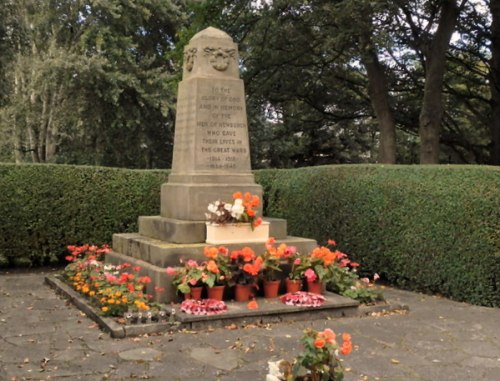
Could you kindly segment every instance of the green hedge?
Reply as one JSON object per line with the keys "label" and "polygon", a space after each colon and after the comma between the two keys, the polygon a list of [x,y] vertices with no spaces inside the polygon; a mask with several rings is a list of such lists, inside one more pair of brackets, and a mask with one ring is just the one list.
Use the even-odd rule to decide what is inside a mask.
{"label": "green hedge", "polygon": [[59,165],[26,165],[0,164],[0,266],[20,266],[43,265],[56,262],[64,256],[65,246],[71,244],[96,243],[95,244],[109,243],[113,233],[137,231],[137,216],[142,215],[152,215],[159,214],[160,202],[160,184],[166,181],[167,171],[143,171],[108,168]]}
{"label": "green hedge", "polygon": [[[288,219],[289,234],[314,238],[324,244],[328,238],[336,239],[340,248],[362,264],[362,271],[368,274],[377,272],[393,284],[410,289],[442,294],[457,300],[491,306],[500,306],[500,168],[473,166],[384,166],[349,165],[306,168],[290,170],[262,170],[256,172],[256,181],[263,185],[266,215]],[[113,233],[137,231],[137,216],[160,214],[160,186],[166,179],[169,171],[145,171],[92,167],[53,165],[22,165],[0,164],[0,265],[41,265],[56,261],[64,256],[64,247],[69,244],[93,243],[98,244],[109,242]]]}
{"label": "green hedge", "polygon": [[475,166],[366,166],[350,165],[307,168],[291,170],[266,170],[257,172],[257,178],[265,187],[266,214],[288,219],[289,234],[316,238],[322,244],[330,237],[338,242],[340,249],[362,264],[362,271],[369,273],[377,272],[391,283],[409,289],[442,294],[457,300],[490,306],[500,306],[500,168]]}

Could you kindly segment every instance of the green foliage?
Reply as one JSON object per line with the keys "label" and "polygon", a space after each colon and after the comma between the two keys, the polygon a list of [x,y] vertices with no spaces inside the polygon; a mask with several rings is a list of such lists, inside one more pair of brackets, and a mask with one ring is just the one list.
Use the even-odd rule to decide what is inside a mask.
{"label": "green foliage", "polygon": [[[319,243],[331,238],[339,242],[338,249],[349,254],[351,260],[361,263],[360,276],[379,273],[383,279],[404,288],[442,294],[453,299],[490,306],[500,306],[500,169],[493,167],[465,166],[330,166],[285,170],[262,170],[256,172],[256,180],[264,186],[265,215],[288,219],[289,235],[315,238]],[[0,265],[41,265],[56,261],[64,255],[64,249],[67,244],[110,243],[112,234],[137,231],[137,216],[159,214],[160,186],[166,179],[168,172],[126,170],[107,168],[46,165],[22,165],[0,164]]]}
{"label": "green foliage", "polygon": [[137,231],[137,216],[142,215],[154,215],[159,213],[160,205],[160,186],[166,179],[168,173],[164,171],[140,171],[95,167],[83,167],[56,165],[22,165],[0,164],[0,265],[32,266],[58,262],[64,255],[66,245],[91,243],[96,244],[110,243],[113,233]]}
{"label": "green foliage", "polygon": [[349,254],[352,260],[361,263],[361,274],[379,273],[383,279],[404,288],[442,294],[457,300],[490,306],[500,306],[500,169],[493,167],[461,166],[331,166],[286,170],[263,170],[256,173],[257,181],[263,183],[267,198],[265,215],[288,219],[289,234],[315,238],[321,243],[332,237],[339,243],[339,249]]}

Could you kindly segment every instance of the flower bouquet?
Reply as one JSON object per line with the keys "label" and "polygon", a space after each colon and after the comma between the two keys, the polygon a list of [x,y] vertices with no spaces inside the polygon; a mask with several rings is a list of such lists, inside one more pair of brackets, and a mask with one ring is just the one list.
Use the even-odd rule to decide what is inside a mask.
{"label": "flower bouquet", "polygon": [[240,192],[233,193],[233,202],[216,201],[208,205],[208,209],[209,213],[206,213],[207,221],[213,224],[222,225],[232,223],[250,223],[253,228],[257,227],[262,223],[262,219],[257,216],[257,212],[254,208],[258,207],[260,203],[259,197],[248,192],[243,194]]}
{"label": "flower bouquet", "polygon": [[233,202],[216,201],[209,204],[208,209],[206,226],[207,230],[206,242],[210,244],[220,244],[252,242],[266,242],[269,236],[269,222],[263,222],[261,218],[257,216],[257,208],[260,203],[260,198],[247,192],[243,196],[240,192],[236,192],[233,196]]}

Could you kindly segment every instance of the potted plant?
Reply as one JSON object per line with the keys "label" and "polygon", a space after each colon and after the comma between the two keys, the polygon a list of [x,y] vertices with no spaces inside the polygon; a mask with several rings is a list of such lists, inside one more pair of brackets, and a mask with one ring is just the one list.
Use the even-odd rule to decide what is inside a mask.
{"label": "potted plant", "polygon": [[255,252],[249,247],[244,247],[240,250],[236,250],[231,252],[229,260],[229,270],[231,274],[231,278],[229,280],[229,284],[235,286],[235,301],[248,301],[252,293],[252,289],[258,287],[256,283],[263,264],[263,260],[261,256],[256,256]]}
{"label": "potted plant", "polygon": [[339,257],[340,252],[334,252],[323,246],[321,246],[316,248],[308,255],[300,257],[298,262],[300,262],[297,266],[296,271],[300,273],[305,278],[309,292],[318,293],[322,293],[325,283],[332,279],[334,273],[337,265],[336,262]]}
{"label": "potted plant", "polygon": [[229,260],[229,250],[223,246],[218,247],[208,246],[204,248],[204,254],[207,260],[204,264],[201,277],[201,281],[208,287],[207,292],[209,299],[223,300],[225,286],[230,275],[228,266]]}
{"label": "potted plant", "polygon": [[347,333],[342,333],[342,344],[337,343],[337,336],[332,330],[328,328],[321,332],[311,329],[306,329],[301,340],[304,347],[304,349],[296,358],[292,363],[285,361],[280,361],[277,363],[269,363],[270,367],[270,373],[266,379],[271,380],[318,381],[342,381],[344,370],[341,361],[338,356],[340,354],[346,356],[352,352],[352,347],[351,336]]}
{"label": "potted plant", "polygon": [[288,246],[282,258],[287,261],[287,267],[288,275],[285,279],[286,292],[289,293],[297,292],[302,289],[303,281],[303,269],[301,266],[303,260],[303,256],[297,251],[296,247],[292,246]]}
{"label": "potted plant", "polygon": [[179,268],[167,267],[166,271],[168,275],[170,275],[174,277],[172,282],[176,289],[184,295],[185,299],[201,299],[202,287],[203,286],[202,281],[203,265],[198,264],[198,262],[192,259],[185,261],[181,258],[180,262],[184,266]]}
{"label": "potted plant", "polygon": [[239,243],[251,241],[256,242],[266,242],[269,236],[269,222],[263,222],[261,218],[257,216],[257,208],[260,203],[259,197],[248,192],[244,194],[240,192],[234,193],[232,202],[227,202],[218,200],[208,205],[208,213],[206,213],[207,223],[207,235],[206,242],[210,244],[218,244]]}
{"label": "potted plant", "polygon": [[262,261],[261,275],[263,282],[264,296],[267,298],[274,298],[278,296],[280,283],[281,283],[278,273],[282,271],[280,265],[283,259],[292,251],[284,242],[277,247],[275,247],[275,239],[271,236],[266,244],[266,251],[261,255]]}

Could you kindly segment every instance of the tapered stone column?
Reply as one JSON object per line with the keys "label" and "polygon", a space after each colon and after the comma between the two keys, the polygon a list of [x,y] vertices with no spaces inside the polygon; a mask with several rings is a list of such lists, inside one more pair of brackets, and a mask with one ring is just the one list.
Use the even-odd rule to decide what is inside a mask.
{"label": "tapered stone column", "polygon": [[172,170],[167,183],[162,185],[161,206],[161,217],[191,221],[204,220],[208,204],[216,200],[232,200],[231,195],[236,191],[250,192],[262,196],[262,187],[256,184],[251,169],[244,85],[239,76],[239,58],[237,46],[229,35],[217,29],[209,27],[194,36],[184,50],[183,80],[179,84]]}

